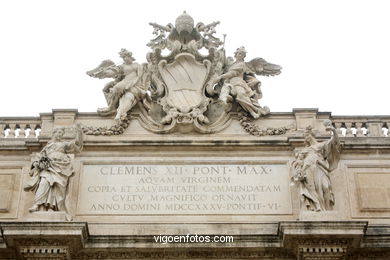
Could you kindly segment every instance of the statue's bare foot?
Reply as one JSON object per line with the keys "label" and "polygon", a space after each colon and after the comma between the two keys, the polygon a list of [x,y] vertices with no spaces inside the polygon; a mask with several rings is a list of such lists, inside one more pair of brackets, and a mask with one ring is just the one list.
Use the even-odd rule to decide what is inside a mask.
{"label": "statue's bare foot", "polygon": [[[119,118],[119,121],[125,121],[127,119],[128,115],[127,113],[123,113]],[[116,117],[118,117],[117,115]]]}
{"label": "statue's bare foot", "polygon": [[98,114],[105,116],[113,114],[117,111],[115,110],[113,110],[108,107],[104,108],[98,108],[97,110]]}
{"label": "statue's bare foot", "polygon": [[255,119],[257,119],[261,116],[253,111],[250,112],[251,116]]}
{"label": "statue's bare foot", "polygon": [[30,208],[29,207],[29,212],[32,212],[30,213],[35,212],[39,210],[39,205],[35,204]]}
{"label": "statue's bare foot", "polygon": [[121,117],[117,115],[114,119],[115,123],[118,124],[126,118],[122,116]]}
{"label": "statue's bare foot", "polygon": [[126,120],[127,118],[127,113],[125,113],[121,115],[118,113],[117,113],[114,119],[115,121],[115,123],[121,123],[121,122]]}
{"label": "statue's bare foot", "polygon": [[270,109],[266,106],[262,107],[264,108],[259,108],[259,110],[260,114],[265,115],[269,114],[270,113]]}
{"label": "statue's bare foot", "polygon": [[98,108],[97,111],[101,113],[105,113],[110,112],[110,108],[108,107],[104,108]]}
{"label": "statue's bare foot", "polygon": [[72,221],[73,219],[72,215],[71,215],[67,213],[66,212],[66,216],[65,216],[67,221]]}

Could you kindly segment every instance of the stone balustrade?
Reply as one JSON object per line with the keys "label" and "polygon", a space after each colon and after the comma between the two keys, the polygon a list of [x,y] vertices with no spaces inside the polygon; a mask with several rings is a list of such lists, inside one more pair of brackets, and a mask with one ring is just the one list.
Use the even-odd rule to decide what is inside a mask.
{"label": "stone balustrade", "polygon": [[[256,248],[257,252],[251,254],[252,259],[367,259],[364,254],[370,254],[371,259],[390,259],[390,195],[390,140],[388,132],[390,116],[334,116],[329,112],[320,112],[316,109],[303,108],[285,113],[272,113],[257,120],[249,118],[244,122],[251,128],[289,130],[280,134],[254,136],[244,129],[238,114],[232,114],[231,123],[222,131],[209,136],[191,132],[183,134],[157,134],[147,130],[140,122],[141,113],[135,109],[131,113],[128,127],[119,135],[83,135],[83,152],[73,156],[75,176],[68,179],[69,195],[69,215],[64,212],[29,212],[35,194],[23,191],[26,186],[32,162],[50,139],[56,127],[64,127],[66,140],[75,140],[74,126],[78,123],[81,127],[110,128],[115,122],[111,116],[104,117],[94,113],[80,113],[74,109],[58,109],[32,117],[0,117],[0,241],[0,259],[17,259],[17,255],[25,259],[109,259],[111,254],[102,255],[103,250],[114,248],[122,258],[151,258],[149,252],[163,251],[153,258],[189,258],[195,254],[183,251],[182,256],[163,247],[157,247],[153,239],[157,230],[165,230],[166,234],[217,234],[234,236],[235,244],[231,248],[238,248],[244,255],[235,254],[235,258],[246,259],[248,250]],[[319,143],[328,141],[331,133],[325,129],[324,120],[331,120],[341,138],[342,150],[337,168],[329,174],[335,203],[333,210],[319,212],[302,210],[298,196],[300,187],[291,183],[291,168],[298,163],[305,140],[304,133],[310,125]],[[154,187],[188,187],[182,201],[171,203],[166,192],[158,192]],[[229,259],[227,248],[214,246],[203,255]],[[205,194],[201,202],[191,201],[199,194]],[[145,178],[150,173],[158,173],[154,179]],[[132,192],[133,182],[141,188]],[[181,196],[179,192],[172,191],[173,196]],[[44,241],[32,245],[29,241]],[[199,205],[192,208],[186,205]],[[141,248],[149,251],[142,253]],[[264,252],[270,252],[269,258]],[[291,125],[291,130],[284,127]],[[208,250],[208,245],[201,250]]]}
{"label": "stone balustrade", "polygon": [[[389,137],[390,116],[334,116],[326,112],[320,112],[316,109],[294,109],[293,113],[284,113],[284,120],[288,118],[293,121],[295,116],[295,123],[298,130],[304,130],[307,125],[321,125],[322,120],[330,119],[338,132],[340,137],[350,138],[369,137]],[[8,140],[14,138],[18,139],[23,138],[37,138],[41,134],[50,135],[52,128],[57,125],[73,125],[76,121],[83,122],[87,117],[109,122],[106,124],[109,125],[110,118],[102,118],[94,113],[80,113],[76,110],[53,110],[53,113],[44,113],[37,117],[0,117],[0,139],[8,138]],[[278,120],[278,113],[271,113],[271,115],[260,120],[265,122],[269,120],[273,121]],[[318,128],[321,132],[325,129]],[[49,121],[49,124],[44,123]]]}
{"label": "stone balustrade", "polygon": [[390,116],[370,116],[366,117],[356,116],[334,116],[331,118],[334,126],[338,132],[340,136],[347,137],[389,137],[388,129],[388,125],[390,124]]}
{"label": "stone balustrade", "polygon": [[36,117],[21,117],[19,118],[15,117],[10,118],[0,118],[0,138],[5,138],[9,139],[14,138],[36,138],[40,135],[41,129],[42,124],[40,118]]}

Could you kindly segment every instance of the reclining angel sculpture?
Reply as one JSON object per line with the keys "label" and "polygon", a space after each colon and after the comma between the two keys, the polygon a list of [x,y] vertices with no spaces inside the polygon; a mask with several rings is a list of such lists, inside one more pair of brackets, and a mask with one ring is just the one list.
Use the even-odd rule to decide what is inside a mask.
{"label": "reclining angel sculpture", "polygon": [[106,84],[103,90],[108,106],[104,108],[99,108],[98,113],[103,116],[114,114],[116,112],[115,121],[124,120],[127,116],[127,112],[131,110],[138,102],[146,97],[147,93],[146,80],[147,80],[146,65],[135,63],[135,58],[133,58],[132,53],[125,49],[120,49],[122,50],[118,53],[123,60],[123,64],[117,66],[112,60],[105,60],[96,68],[87,72],[89,76],[101,79],[106,78],[113,78],[114,80]]}
{"label": "reclining angel sculpture", "polygon": [[219,99],[226,104],[231,103],[234,98],[236,102],[255,119],[259,118],[261,115],[265,115],[269,113],[269,108],[261,106],[258,101],[263,96],[260,88],[261,82],[257,80],[255,75],[270,76],[281,74],[281,66],[269,63],[261,58],[255,58],[249,62],[245,62],[246,53],[247,53],[244,47],[239,47],[235,53],[235,60],[228,64],[228,68],[227,72],[215,78],[214,82],[219,82],[220,80],[224,80]]}

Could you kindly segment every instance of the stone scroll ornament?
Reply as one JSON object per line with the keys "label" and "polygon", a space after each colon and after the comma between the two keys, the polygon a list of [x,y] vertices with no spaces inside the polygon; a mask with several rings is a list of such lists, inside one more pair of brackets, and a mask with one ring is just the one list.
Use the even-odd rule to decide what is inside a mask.
{"label": "stone scroll ornament", "polygon": [[[206,24],[200,22],[195,25],[193,18],[185,12],[176,19],[175,24],[162,25],[155,23],[150,23],[156,36],[146,45],[152,49],[147,55],[147,63],[141,64],[136,63],[131,53],[123,48],[119,54],[123,61],[119,66],[110,60],[105,60],[96,68],[86,73],[90,76],[97,78],[110,78],[114,79],[104,86],[103,91],[107,101],[107,107],[98,109],[98,113],[102,116],[115,115],[116,124],[110,127],[84,127],[84,133],[91,135],[109,135],[122,134],[130,122],[129,113],[137,103],[140,111],[139,120],[142,126],[148,130],[157,133],[168,133],[177,131],[185,133],[193,131],[206,134],[218,132],[227,127],[231,121],[231,115],[240,109],[251,121],[269,113],[269,109],[260,105],[259,100],[262,96],[260,88],[261,82],[256,79],[256,75],[269,76],[281,74],[281,66],[269,63],[260,57],[245,63],[246,51],[243,46],[236,50],[234,57],[226,57],[224,46],[225,41],[215,36],[215,29],[219,22],[214,22]],[[269,132],[284,134],[285,132],[278,129],[273,129]]]}
{"label": "stone scroll ornament", "polygon": [[331,131],[332,135],[329,140],[322,142],[317,141],[311,127],[307,128],[304,134],[304,140],[306,147],[297,151],[296,153],[296,157],[291,166],[292,175],[291,179],[293,184],[298,186],[301,210],[320,211],[327,211],[332,210],[335,203],[335,199],[332,189],[332,184],[330,178],[330,173],[337,168],[340,156],[341,148],[338,135],[330,120],[325,120],[324,123],[327,131]]}
{"label": "stone scroll ornament", "polygon": [[74,139],[70,141],[66,141],[62,140],[65,133],[65,127],[58,127],[53,130],[53,135],[51,140],[33,160],[29,174],[30,174],[30,179],[23,189],[26,191],[31,191],[35,194],[32,207],[28,210],[31,212],[42,211],[62,211],[66,213],[68,219],[71,218],[67,211],[66,204],[65,204],[69,179],[74,174],[73,165],[73,160],[71,155],[80,152],[83,146],[83,134],[80,126],[76,125],[74,128],[76,135]]}

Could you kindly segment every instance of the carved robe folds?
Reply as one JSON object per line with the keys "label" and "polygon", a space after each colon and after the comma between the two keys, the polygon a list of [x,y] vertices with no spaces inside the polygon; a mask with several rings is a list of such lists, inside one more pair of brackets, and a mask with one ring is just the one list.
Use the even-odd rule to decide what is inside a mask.
{"label": "carved robe folds", "polygon": [[68,180],[73,175],[73,161],[71,153],[79,152],[82,148],[81,129],[78,129],[78,131],[76,139],[72,141],[62,141],[61,138],[64,134],[64,128],[58,128],[53,131],[53,138],[42,150],[34,160],[32,164],[30,173],[31,179],[24,188],[25,191],[33,191],[35,194],[33,205],[29,210],[31,212],[43,210],[66,211],[65,202]]}

